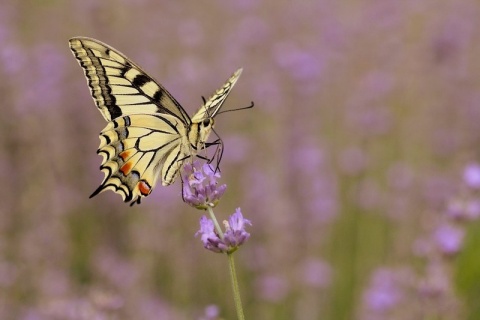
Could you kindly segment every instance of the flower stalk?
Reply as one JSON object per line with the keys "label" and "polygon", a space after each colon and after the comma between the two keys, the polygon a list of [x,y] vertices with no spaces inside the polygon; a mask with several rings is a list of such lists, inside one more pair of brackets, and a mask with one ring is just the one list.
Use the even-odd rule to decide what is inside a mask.
{"label": "flower stalk", "polygon": [[216,230],[219,236],[223,241],[224,239],[224,235],[222,230],[217,220],[213,211],[212,207],[208,206],[210,207],[207,207],[207,211],[209,212],[209,215],[214,224]]}
{"label": "flower stalk", "polygon": [[236,272],[234,259],[233,255],[233,251],[232,253],[227,253],[228,258],[229,262],[230,275],[231,279],[235,305],[237,314],[237,318],[240,320],[244,320],[245,319],[241,299]]}
{"label": "flower stalk", "polygon": [[[233,248],[235,249],[230,249],[227,253],[228,260],[229,266],[230,276],[232,287],[235,306],[238,320],[243,320],[245,319],[238,282],[233,253],[235,252],[237,248]],[[226,239],[225,238],[224,234],[216,218],[212,208],[208,206],[209,215],[215,226],[215,229],[222,240]]]}
{"label": "flower stalk", "polygon": [[223,253],[227,254],[234,299],[237,316],[238,320],[244,320],[245,318],[243,310],[233,254],[251,235],[245,230],[246,225],[251,225],[250,221],[244,218],[239,207],[229,218],[228,221],[223,221],[225,228],[223,231],[215,216],[213,209],[218,203],[226,189],[226,185],[218,185],[217,179],[220,179],[220,174],[216,172],[207,164],[200,166],[197,161],[192,164],[186,164],[183,169],[182,175],[183,191],[182,193],[184,201],[191,206],[201,210],[207,210],[210,218],[203,216],[200,219],[200,229],[195,235],[201,235],[201,239],[205,248],[216,253]]}

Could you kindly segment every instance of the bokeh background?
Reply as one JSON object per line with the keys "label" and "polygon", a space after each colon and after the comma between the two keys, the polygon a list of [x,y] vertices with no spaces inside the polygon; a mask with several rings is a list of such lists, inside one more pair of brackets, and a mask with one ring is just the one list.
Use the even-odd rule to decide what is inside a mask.
{"label": "bokeh background", "polygon": [[68,48],[68,38],[79,35],[97,38],[120,50],[160,81],[191,114],[239,66],[245,70],[227,101],[225,109],[245,107],[253,100],[256,108],[218,116],[216,128],[226,145],[222,166],[222,181],[229,187],[215,213],[225,220],[238,206],[252,223],[250,241],[235,254],[247,319],[480,319],[480,166],[480,2],[473,0],[349,0],[345,1],[221,0],[196,1],[112,0],[59,1],[3,0],[0,4],[0,319],[235,319],[226,257],[203,249],[200,239],[194,237],[201,213],[182,203],[179,182],[167,188],[159,187],[139,206],[130,207],[122,202],[120,196],[110,191],[88,200],[103,178],[97,154],[98,134],[105,125],[90,96],[83,73]]}

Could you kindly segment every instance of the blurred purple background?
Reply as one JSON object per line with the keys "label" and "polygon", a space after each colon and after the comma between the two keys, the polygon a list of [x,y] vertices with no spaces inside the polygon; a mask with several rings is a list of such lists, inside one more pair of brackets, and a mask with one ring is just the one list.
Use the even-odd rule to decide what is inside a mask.
{"label": "blurred purple background", "polygon": [[216,212],[223,220],[240,206],[245,217],[252,220],[251,239],[235,254],[247,319],[480,319],[480,222],[480,127],[480,5],[476,0],[372,1],[283,1],[265,0],[155,1],[151,0],[17,1],[0,2],[0,92],[2,99],[0,123],[0,319],[235,319],[226,258],[205,250],[197,237],[199,213],[182,202],[179,183],[164,189],[159,185],[141,205],[130,208],[112,191],[87,199],[103,179],[97,154],[98,134],[106,124],[92,101],[83,73],[67,46],[70,36],[94,37],[120,50],[162,83],[191,114],[202,104],[201,96],[210,96],[239,66],[245,68],[224,109],[246,107],[253,99],[256,108],[218,116],[216,129],[226,144],[222,166],[222,182],[229,186]]}

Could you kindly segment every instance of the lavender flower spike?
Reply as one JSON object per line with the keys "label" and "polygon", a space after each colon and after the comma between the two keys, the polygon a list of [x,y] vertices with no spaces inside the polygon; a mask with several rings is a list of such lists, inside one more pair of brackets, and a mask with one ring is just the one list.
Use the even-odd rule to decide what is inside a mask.
{"label": "lavender flower spike", "polygon": [[194,161],[193,164],[187,162],[183,167],[181,175],[183,186],[183,200],[188,204],[196,208],[205,210],[209,207],[215,207],[226,190],[226,184],[218,185],[217,179],[221,178],[219,172],[214,171],[209,164],[200,165],[199,161]]}
{"label": "lavender flower spike", "polygon": [[205,216],[202,216],[200,220],[200,230],[196,233],[196,237],[201,234],[201,239],[205,248],[216,253],[231,253],[237,250],[239,246],[243,244],[250,237],[249,233],[245,231],[245,226],[252,223],[248,220],[243,218],[240,208],[237,208],[236,212],[230,216],[228,221],[224,221],[225,229],[224,238],[222,239],[215,231],[213,221]]}

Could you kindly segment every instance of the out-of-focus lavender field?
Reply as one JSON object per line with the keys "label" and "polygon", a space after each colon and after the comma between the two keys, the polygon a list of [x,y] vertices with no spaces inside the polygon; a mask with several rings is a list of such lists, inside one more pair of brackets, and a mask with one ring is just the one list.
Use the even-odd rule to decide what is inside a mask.
{"label": "out-of-focus lavender field", "polygon": [[218,116],[216,128],[226,145],[222,165],[222,182],[229,186],[216,212],[223,220],[240,206],[245,217],[252,221],[250,241],[235,254],[247,319],[364,319],[480,319],[480,94],[480,4],[475,0],[337,1],[220,0],[198,1],[108,0],[64,1],[6,0],[0,3],[0,269],[0,319],[235,319],[226,257],[205,250],[197,236],[199,213],[182,202],[180,183],[166,188],[158,186],[140,206],[129,207],[112,191],[87,199],[103,179],[97,154],[98,134],[106,124],[91,99],[83,73],[68,48],[68,38],[81,35],[96,38],[122,51],[156,78],[191,113],[240,66],[245,68],[224,109],[242,108],[255,101],[253,109]]}

